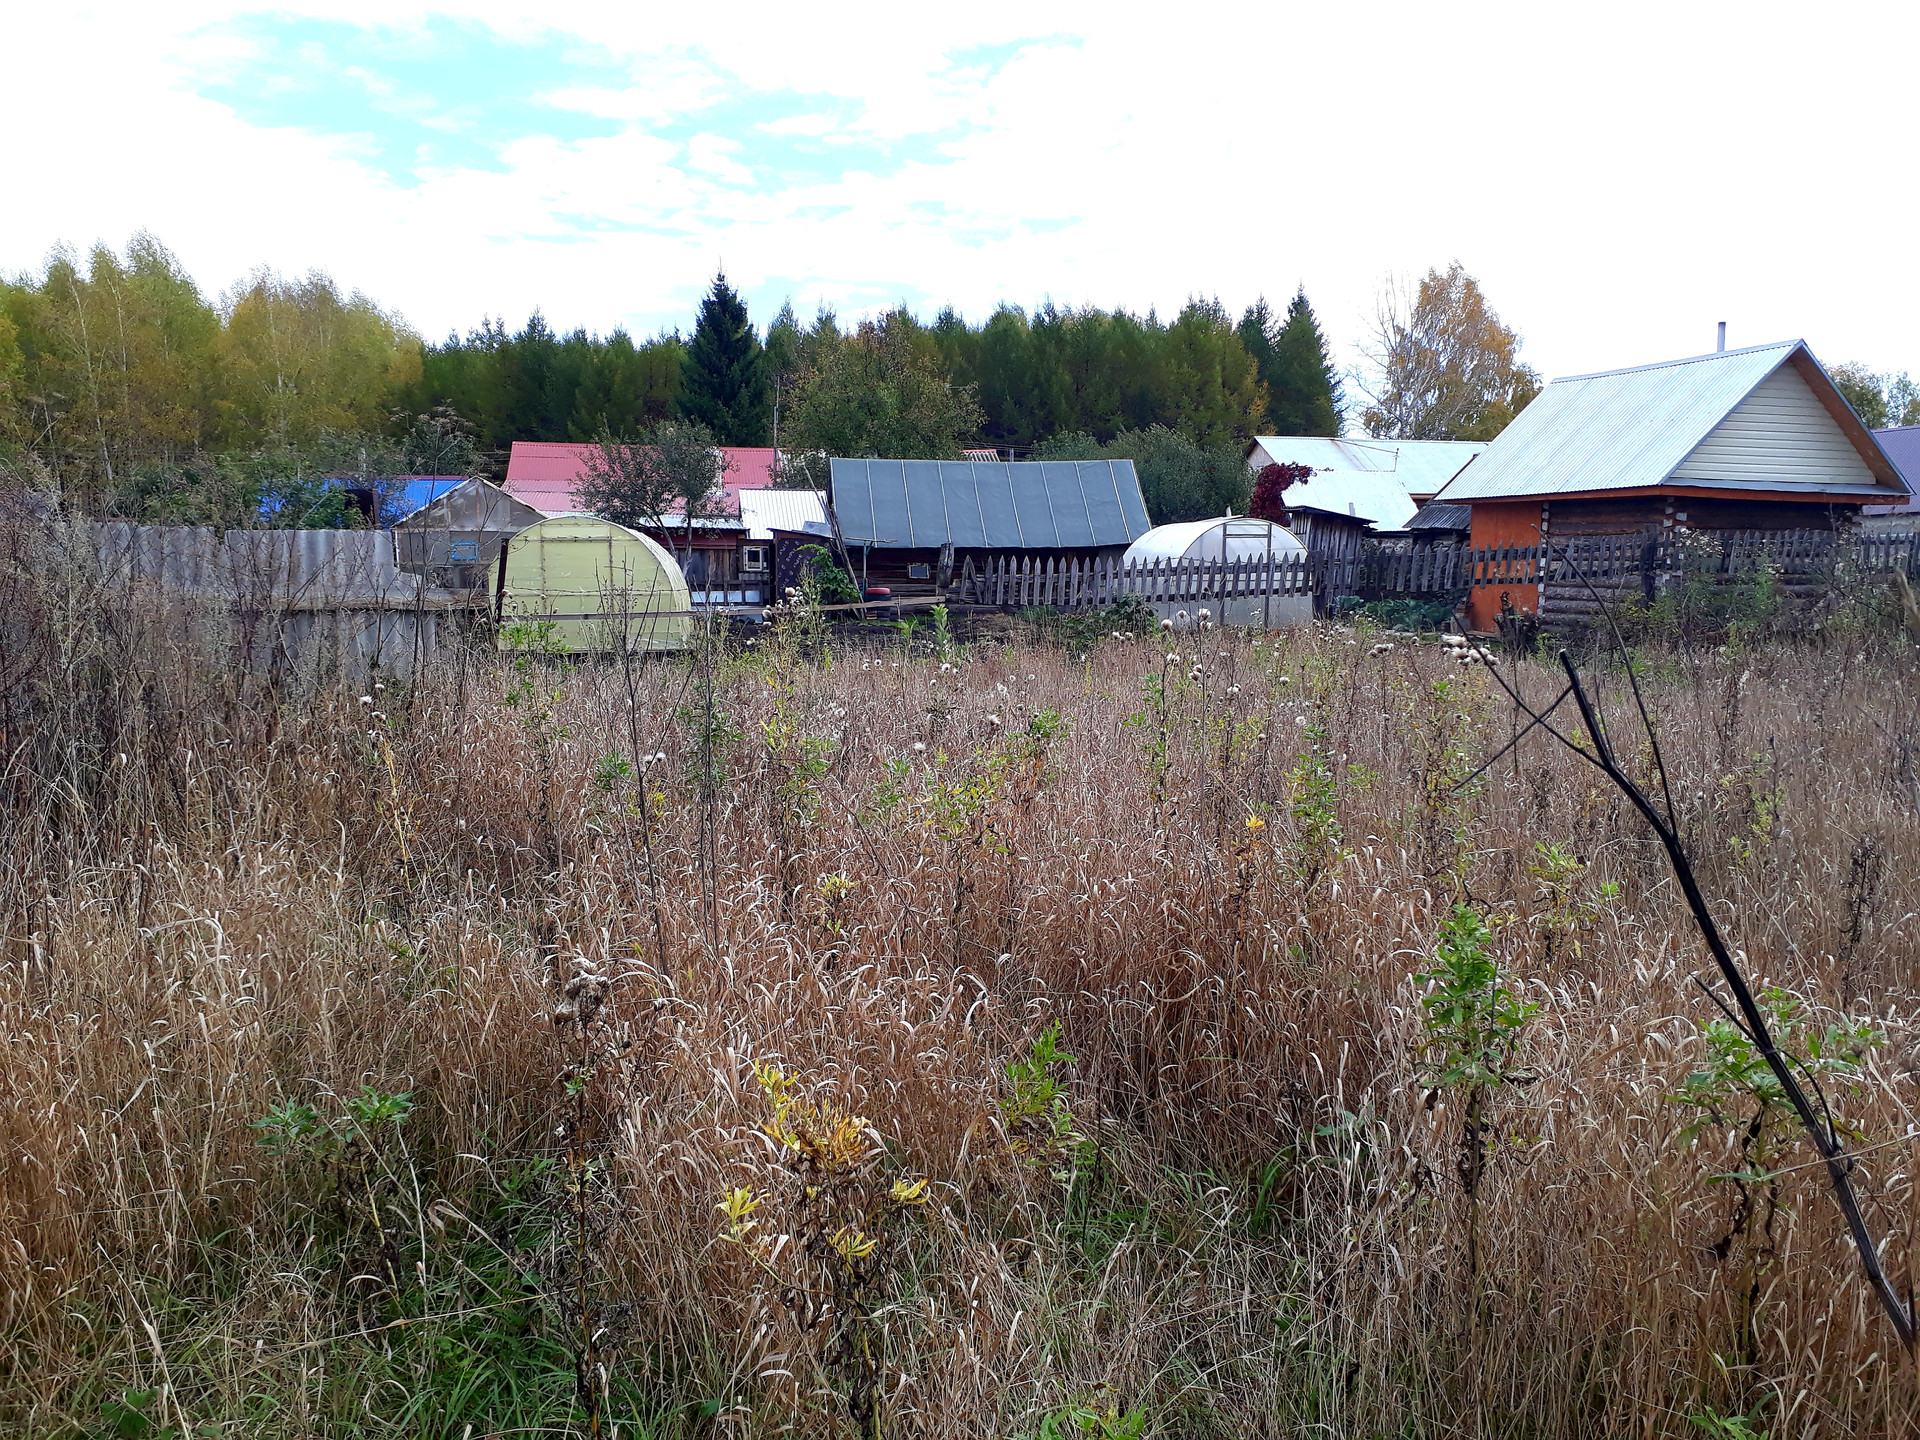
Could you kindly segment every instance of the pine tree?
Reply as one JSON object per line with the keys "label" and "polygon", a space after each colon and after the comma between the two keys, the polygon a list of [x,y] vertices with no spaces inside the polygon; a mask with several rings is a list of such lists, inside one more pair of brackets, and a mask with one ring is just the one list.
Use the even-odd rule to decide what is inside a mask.
{"label": "pine tree", "polygon": [[1269,379],[1270,405],[1278,434],[1336,436],[1341,432],[1343,395],[1341,380],[1328,352],[1327,343],[1302,287],[1297,291],[1273,345],[1273,370]]}
{"label": "pine tree", "polygon": [[762,347],[752,327],[745,304],[719,272],[700,308],[694,333],[687,348],[680,403],[682,417],[709,427],[723,446],[768,444],[770,417]]}

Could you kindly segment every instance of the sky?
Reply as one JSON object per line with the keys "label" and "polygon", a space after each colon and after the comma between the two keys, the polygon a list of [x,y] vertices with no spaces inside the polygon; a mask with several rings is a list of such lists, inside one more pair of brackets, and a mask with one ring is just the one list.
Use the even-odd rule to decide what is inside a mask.
{"label": "sky", "polygon": [[1263,293],[1278,308],[1303,284],[1343,363],[1354,364],[1383,286],[1459,259],[1523,340],[1522,357],[1551,377],[1704,352],[1724,319],[1733,346],[1802,336],[1824,361],[1920,370],[1912,187],[1900,181],[1912,126],[1905,71],[1920,35],[1920,7],[1909,5],[1350,3],[813,5],[285,0],[268,8],[225,0],[11,8],[0,113],[9,144],[7,199],[0,207],[0,272],[35,274],[55,245],[118,247],[148,229],[216,296],[262,265],[290,275],[318,269],[394,311],[430,340],[498,316],[515,328],[537,307],[559,329],[688,330],[701,292],[723,266],[761,325],[790,297],[804,318],[826,303],[845,317],[904,302],[928,318],[948,303],[977,320],[1001,304],[1121,307],[1171,316],[1190,296],[1216,297],[1236,314]]}

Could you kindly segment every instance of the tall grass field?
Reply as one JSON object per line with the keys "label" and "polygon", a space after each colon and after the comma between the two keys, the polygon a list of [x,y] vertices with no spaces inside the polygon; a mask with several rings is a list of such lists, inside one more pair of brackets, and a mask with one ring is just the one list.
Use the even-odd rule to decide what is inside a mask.
{"label": "tall grass field", "polygon": [[[961,644],[945,630],[838,640],[809,615],[707,635],[692,654],[618,661],[552,655],[533,626],[514,651],[446,650],[414,674],[344,679],[229,664],[219,624],[158,596],[103,597],[42,566],[12,565],[3,607],[4,949],[0,962],[0,1432],[26,1437],[766,1436],[1832,1437],[1912,1433],[1916,1367],[1869,1289],[1814,1152],[1711,990],[1718,983],[1659,845],[1607,778],[1545,733],[1525,726],[1489,668],[1436,643],[1328,624],[1273,634],[1015,626]],[[1903,1292],[1917,1263],[1920,720],[1911,643],[1870,626],[1792,642],[1643,648],[1633,656],[1700,881],[1776,1030],[1833,1111],[1881,1258]],[[1627,768],[1657,784],[1616,654],[1583,655]],[[1543,705],[1564,680],[1549,660],[1497,657],[1500,678]]]}

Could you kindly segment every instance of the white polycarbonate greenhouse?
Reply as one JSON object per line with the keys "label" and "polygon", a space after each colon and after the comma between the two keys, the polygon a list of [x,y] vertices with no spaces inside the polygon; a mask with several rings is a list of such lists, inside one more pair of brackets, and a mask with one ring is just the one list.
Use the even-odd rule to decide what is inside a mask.
{"label": "white polycarbonate greenhouse", "polygon": [[[1153,528],[1129,546],[1122,563],[1149,566],[1159,562],[1171,568],[1181,561],[1249,561],[1259,563],[1270,557],[1276,562],[1303,564],[1308,551],[1289,530],[1265,520],[1248,517],[1225,517],[1164,525]],[[1220,623],[1264,628],[1307,623],[1313,615],[1311,594],[1258,594],[1236,595],[1219,604],[1217,613],[1210,617]],[[1163,618],[1180,622],[1195,619],[1195,604],[1153,602],[1153,608]]]}
{"label": "white polycarbonate greenhouse", "polygon": [[1224,517],[1156,526],[1131,544],[1124,556],[1124,561],[1148,561],[1158,559],[1260,559],[1270,554],[1278,560],[1306,554],[1304,546],[1289,531],[1266,520],[1249,517]]}

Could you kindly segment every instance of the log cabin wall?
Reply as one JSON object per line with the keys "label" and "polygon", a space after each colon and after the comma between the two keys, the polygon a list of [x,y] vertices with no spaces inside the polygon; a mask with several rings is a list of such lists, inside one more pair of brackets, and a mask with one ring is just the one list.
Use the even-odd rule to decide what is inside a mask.
{"label": "log cabin wall", "polygon": [[[1477,549],[1499,547],[1538,547],[1545,523],[1545,507],[1538,499],[1508,502],[1481,502],[1472,506],[1471,545]],[[1519,612],[1536,614],[1539,603],[1539,587],[1535,584],[1505,583],[1473,587],[1467,602],[1469,624],[1475,631],[1490,632],[1496,628],[1503,597]]]}
{"label": "log cabin wall", "polygon": [[1652,527],[1679,526],[1707,530],[1740,529],[1769,530],[1833,529],[1846,523],[1847,513],[1857,511],[1858,506],[1836,506],[1818,501],[1798,501],[1742,496],[1710,496],[1672,492],[1603,498],[1544,501],[1548,533],[1554,537],[1600,534],[1632,534]]}

